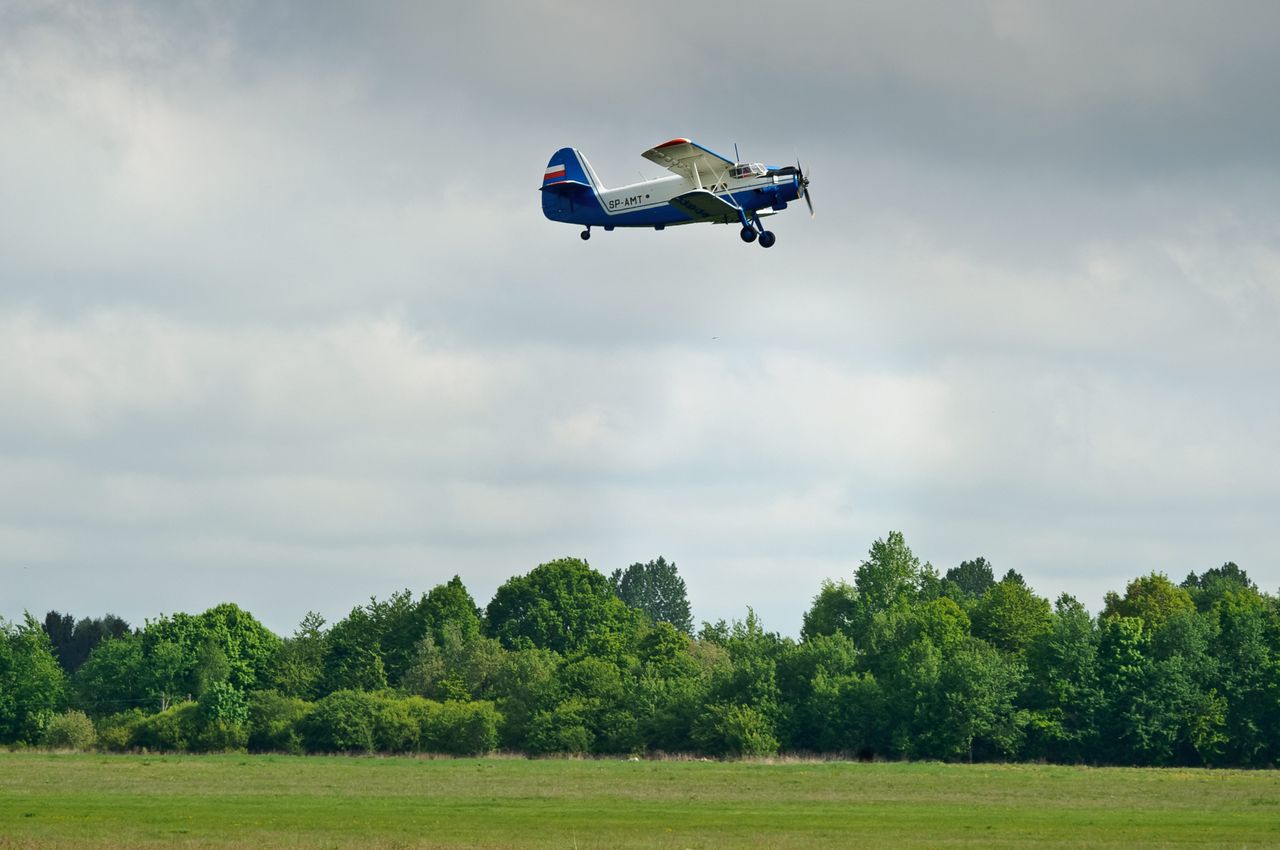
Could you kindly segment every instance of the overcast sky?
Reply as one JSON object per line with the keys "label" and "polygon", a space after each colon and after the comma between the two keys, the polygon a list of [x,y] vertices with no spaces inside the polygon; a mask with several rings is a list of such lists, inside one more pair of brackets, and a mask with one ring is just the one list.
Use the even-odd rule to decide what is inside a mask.
{"label": "overcast sky", "polygon": [[[482,607],[502,581],[555,557],[581,556],[603,571],[663,555],[680,566],[698,619],[741,616],[753,605],[770,628],[792,635],[823,578],[849,578],[875,538],[900,529],[916,553],[942,571],[976,555],[1021,572],[1042,595],[1072,592],[1096,612],[1104,593],[1154,569],[1179,579],[1233,559],[1271,593],[1280,587],[1280,15],[1275,3],[563,3],[16,3],[0,4],[0,616],[116,613],[132,621],[233,600],[285,635],[310,608],[333,620],[372,595],[425,590],[458,572]],[[640,152],[677,135],[747,159],[811,168],[817,218],[795,208],[769,221],[779,240],[769,252],[739,242],[735,226],[599,233],[589,242],[542,217],[537,186],[550,153],[566,144],[583,150],[607,185],[661,174]]]}

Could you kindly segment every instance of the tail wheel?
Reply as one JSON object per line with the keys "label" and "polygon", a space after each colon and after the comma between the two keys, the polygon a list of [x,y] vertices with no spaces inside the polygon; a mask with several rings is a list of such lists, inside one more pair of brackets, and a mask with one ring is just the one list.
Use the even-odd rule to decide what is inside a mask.
{"label": "tail wheel", "polygon": [[759,234],[759,243],[761,247],[768,248],[773,246],[776,241],[776,236],[770,231],[765,231]]}
{"label": "tail wheel", "polygon": [[591,234],[589,230],[585,230],[580,233],[580,238],[585,241],[589,239]]}
{"label": "tail wheel", "polygon": [[754,242],[757,238],[758,235],[756,230],[751,227],[743,227],[740,233],[741,238],[744,242],[749,243]]}

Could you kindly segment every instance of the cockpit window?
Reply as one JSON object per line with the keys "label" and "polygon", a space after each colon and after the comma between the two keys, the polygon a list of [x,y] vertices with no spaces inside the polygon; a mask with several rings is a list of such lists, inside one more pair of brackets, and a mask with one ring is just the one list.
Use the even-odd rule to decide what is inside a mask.
{"label": "cockpit window", "polygon": [[730,171],[731,176],[737,179],[745,179],[754,176],[762,176],[766,174],[766,170],[762,164],[758,163],[745,163],[734,165]]}

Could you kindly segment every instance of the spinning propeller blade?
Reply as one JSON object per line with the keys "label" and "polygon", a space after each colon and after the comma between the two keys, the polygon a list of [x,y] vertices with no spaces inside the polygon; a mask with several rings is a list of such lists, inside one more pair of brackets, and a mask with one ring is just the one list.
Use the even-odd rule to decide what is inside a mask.
{"label": "spinning propeller blade", "polygon": [[810,178],[804,173],[799,160],[797,158],[796,172],[798,177],[801,193],[805,199],[812,218],[815,214],[814,208],[812,202],[809,188]]}
{"label": "spinning propeller blade", "polygon": [[796,175],[800,194],[805,199],[812,218],[814,215],[814,209],[809,191],[810,177],[804,173],[800,161],[797,159],[796,165],[770,169],[768,173],[776,175]]}

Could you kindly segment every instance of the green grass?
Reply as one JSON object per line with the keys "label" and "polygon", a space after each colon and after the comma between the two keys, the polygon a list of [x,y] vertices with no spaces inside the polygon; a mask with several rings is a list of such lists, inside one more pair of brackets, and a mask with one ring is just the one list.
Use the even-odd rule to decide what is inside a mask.
{"label": "green grass", "polygon": [[1280,772],[913,764],[664,762],[236,756],[203,757],[75,755],[0,752],[0,848],[532,848],[827,848],[980,847],[1255,848],[1280,846]]}

